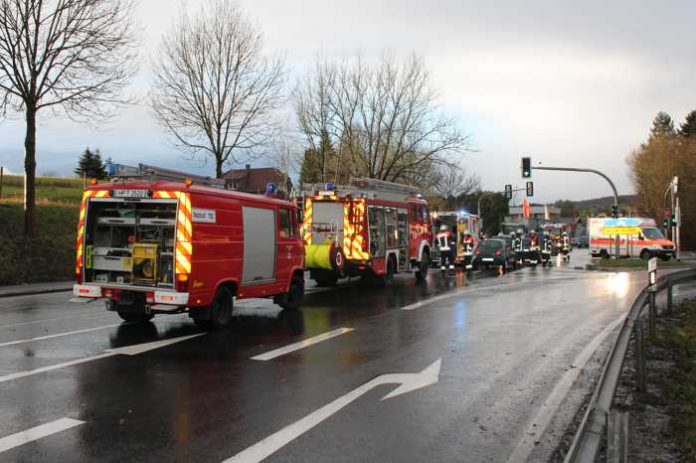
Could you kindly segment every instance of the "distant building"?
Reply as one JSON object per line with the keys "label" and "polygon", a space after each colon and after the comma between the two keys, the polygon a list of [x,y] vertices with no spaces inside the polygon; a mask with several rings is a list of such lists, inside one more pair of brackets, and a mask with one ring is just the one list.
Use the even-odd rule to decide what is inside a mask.
{"label": "distant building", "polygon": [[509,207],[509,211],[504,221],[506,223],[523,223],[527,225],[532,229],[538,229],[545,223],[551,222],[555,223],[561,221],[561,209],[557,207],[549,205],[530,205],[530,216],[529,220],[525,219],[523,216],[522,206],[515,206]]}
{"label": "distant building", "polygon": [[[542,222],[547,221],[557,222],[560,218],[561,214],[561,209],[557,207],[548,205],[547,206],[541,205],[531,205],[530,210],[531,214],[530,219]],[[522,212],[522,206],[511,206],[505,220],[507,222],[519,222],[521,217],[523,217]],[[548,211],[548,219],[546,219],[546,211]]]}
{"label": "distant building", "polygon": [[278,169],[270,167],[253,168],[248,164],[242,169],[233,169],[228,171],[223,174],[223,179],[225,179],[227,187],[242,192],[256,194],[264,194],[268,183],[273,183],[277,185],[278,190],[288,194],[292,189],[292,183],[289,177]]}

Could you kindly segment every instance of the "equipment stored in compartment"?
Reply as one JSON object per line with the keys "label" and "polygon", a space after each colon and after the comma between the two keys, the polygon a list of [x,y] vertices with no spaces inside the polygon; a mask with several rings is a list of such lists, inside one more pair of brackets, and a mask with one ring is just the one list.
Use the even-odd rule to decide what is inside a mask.
{"label": "equipment stored in compartment", "polygon": [[135,243],[132,248],[132,273],[133,281],[139,283],[154,284],[157,280],[157,271],[158,249],[158,245],[149,243]]}

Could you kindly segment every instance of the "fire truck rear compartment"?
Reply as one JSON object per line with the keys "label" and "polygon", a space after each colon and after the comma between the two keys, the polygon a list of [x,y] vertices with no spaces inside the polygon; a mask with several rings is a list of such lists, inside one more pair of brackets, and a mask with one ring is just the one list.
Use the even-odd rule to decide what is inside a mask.
{"label": "fire truck rear compartment", "polygon": [[85,282],[167,288],[174,288],[174,261],[177,202],[157,200],[143,201],[91,200],[88,207],[85,231]]}
{"label": "fire truck rear compartment", "polygon": [[316,201],[313,206],[312,235],[312,244],[328,244],[327,241],[334,240],[338,243],[342,243],[343,237],[344,213],[344,207],[342,203],[325,201]]}

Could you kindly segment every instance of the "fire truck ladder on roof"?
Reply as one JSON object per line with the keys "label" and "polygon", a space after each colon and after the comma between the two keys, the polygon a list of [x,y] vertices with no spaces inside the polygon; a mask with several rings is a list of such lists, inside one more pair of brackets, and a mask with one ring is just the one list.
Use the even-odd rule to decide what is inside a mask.
{"label": "fire truck ladder on roof", "polygon": [[418,188],[411,186],[394,183],[381,180],[365,178],[354,178],[346,185],[320,184],[306,184],[302,186],[303,196],[313,197],[317,195],[328,197],[334,195],[339,198],[343,198],[347,196],[360,197],[368,199],[376,199],[396,201],[403,201],[409,197],[419,197],[418,192]]}
{"label": "fire truck ladder on roof", "polygon": [[415,195],[419,192],[416,187],[394,183],[376,179],[364,178],[355,178],[351,180],[351,184],[356,187],[377,192],[392,193],[409,195]]}
{"label": "fire truck ladder on roof", "polygon": [[222,189],[227,189],[225,180],[204,176],[196,175],[178,171],[139,163],[137,167],[120,164],[107,164],[107,172],[112,177],[112,181],[116,183],[122,183],[142,180],[150,182],[158,180],[162,181],[179,182],[183,182],[189,178],[195,185],[205,186]]}

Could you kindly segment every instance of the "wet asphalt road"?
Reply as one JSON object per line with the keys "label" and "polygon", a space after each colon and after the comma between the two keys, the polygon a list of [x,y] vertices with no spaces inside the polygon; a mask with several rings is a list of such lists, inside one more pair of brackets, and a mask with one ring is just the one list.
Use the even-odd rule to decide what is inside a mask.
{"label": "wet asphalt road", "polygon": [[[240,461],[257,461],[259,454],[274,462],[339,461],[520,461],[526,458],[575,377],[578,364],[613,330],[644,282],[643,273],[612,274],[560,268],[526,269],[503,276],[485,275],[443,277],[433,271],[425,285],[417,285],[412,275],[401,275],[392,286],[382,289],[352,282],[329,289],[309,288],[303,312],[282,311],[266,301],[238,301],[235,323],[228,331],[205,334],[144,352],[104,351],[199,333],[185,315],[159,316],[147,326],[120,323],[116,315],[105,311],[102,303],[71,305],[68,293],[0,299],[0,462],[37,461],[132,461],[221,462],[240,453]],[[265,361],[251,358],[329,332],[336,336]],[[383,400],[386,395],[400,387],[398,381],[406,381],[414,390]],[[387,374],[418,373],[431,366],[425,375],[380,377]],[[584,259],[575,251],[573,265]],[[34,434],[20,434],[35,427]]]}

